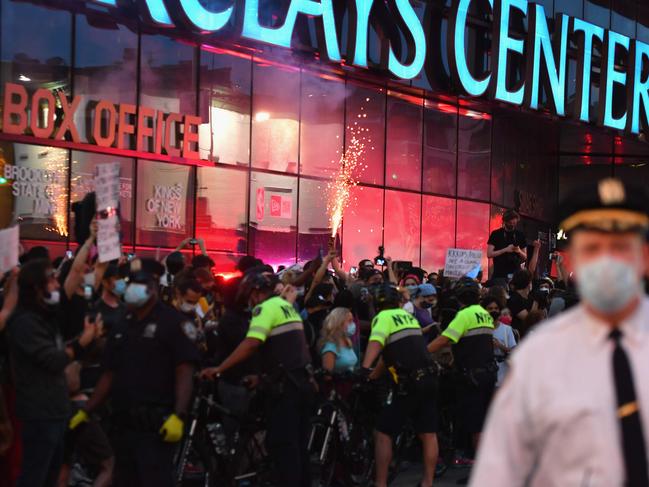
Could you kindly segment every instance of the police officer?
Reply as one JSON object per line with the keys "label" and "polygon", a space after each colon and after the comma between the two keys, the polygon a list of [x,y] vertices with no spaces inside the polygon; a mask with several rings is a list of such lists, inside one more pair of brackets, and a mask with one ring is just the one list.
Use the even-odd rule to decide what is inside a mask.
{"label": "police officer", "polygon": [[291,303],[274,294],[278,279],[266,272],[251,272],[244,277],[240,286],[240,294],[253,309],[249,328],[246,337],[234,351],[217,367],[203,370],[202,376],[206,378],[219,378],[222,373],[245,360],[261,348],[263,371],[268,381],[266,416],[267,426],[266,444],[274,462],[276,485],[284,487],[310,487],[309,460],[308,448],[309,422],[314,392],[310,371],[310,358],[304,333],[303,322]]}
{"label": "police officer", "polygon": [[132,486],[164,487],[173,485],[172,473],[175,445],[183,435],[183,420],[191,397],[194,365],[199,359],[198,351],[187,336],[194,325],[175,310],[163,304],[158,297],[158,278],[162,271],[160,264],[152,260],[133,260],[131,264],[131,271],[124,297],[130,313],[124,322],[115,325],[107,342],[104,361],[105,371],[86,406],[69,421],[71,430],[86,420],[110,396],[113,414],[111,421],[114,431],[112,438],[116,458],[114,483],[115,487]]}
{"label": "police officer", "polygon": [[375,486],[380,487],[387,487],[388,472],[392,457],[392,441],[401,431],[407,419],[411,418],[414,427],[422,442],[423,450],[424,471],[421,486],[430,487],[433,481],[438,454],[436,405],[435,401],[436,379],[426,348],[426,342],[417,319],[400,307],[402,296],[397,287],[389,283],[384,283],[371,288],[373,295],[373,301],[379,312],[373,320],[369,342],[363,362],[363,367],[366,373],[380,355],[381,359],[369,377],[378,379],[386,366],[392,377],[393,389],[379,417],[376,427],[376,473]]}
{"label": "police officer", "polygon": [[464,427],[464,432],[472,435],[474,449],[478,444],[486,415],[494,390],[497,377],[497,367],[494,359],[493,346],[493,335],[494,329],[493,320],[489,313],[478,304],[480,300],[480,290],[477,282],[469,278],[463,278],[455,285],[454,292],[460,304],[461,309],[443,333],[428,346],[428,350],[433,353],[452,343],[455,368],[458,375],[455,384],[459,423]]}
{"label": "police officer", "polygon": [[616,179],[606,179],[579,189],[560,205],[560,226],[568,235],[568,251],[582,303],[541,326],[523,342],[513,356],[510,372],[496,398],[486,428],[471,484],[477,487],[492,485],[543,487],[552,486],[569,486],[646,487],[649,483],[647,471],[647,443],[649,428],[649,383],[643,375],[649,368],[649,301],[644,293],[643,280],[649,270],[649,248],[646,237],[649,226],[649,196],[644,188],[626,184]]}

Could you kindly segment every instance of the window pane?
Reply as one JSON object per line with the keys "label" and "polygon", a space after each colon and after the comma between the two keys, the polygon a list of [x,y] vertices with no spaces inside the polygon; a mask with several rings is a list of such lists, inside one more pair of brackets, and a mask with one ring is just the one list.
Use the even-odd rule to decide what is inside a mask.
{"label": "window pane", "polygon": [[0,91],[4,92],[4,84],[8,82],[23,84],[31,93],[39,88],[63,90],[70,99],[71,29],[72,17],[69,12],[47,8],[17,1],[2,1],[1,40],[2,66]]}
{"label": "window pane", "polygon": [[454,199],[423,195],[422,234],[421,252],[422,256],[422,267],[429,272],[437,271],[444,268],[445,260],[447,249],[455,247],[456,202]]}
{"label": "window pane", "polygon": [[490,205],[468,201],[457,200],[457,227],[456,248],[478,250],[483,253],[482,262],[482,267],[483,271],[487,271],[488,260],[486,256],[486,248],[489,235],[490,217]]}
{"label": "window pane", "polygon": [[357,265],[361,259],[373,259],[378,253],[378,247],[382,245],[383,231],[383,190],[378,188],[357,187],[352,190],[351,202],[345,212],[343,223],[343,257],[346,269]]}
{"label": "window pane", "polygon": [[300,76],[299,71],[285,69],[255,61],[253,76],[252,162],[252,167],[292,173],[297,173],[299,130],[299,98]]}
{"label": "window pane", "polygon": [[385,198],[385,218],[384,225],[388,230],[384,236],[384,244],[386,255],[391,257],[395,260],[412,261],[416,267],[420,264],[421,205],[421,196],[417,194],[387,190]]}
{"label": "window pane", "polygon": [[491,145],[491,117],[487,114],[471,112],[467,115],[461,115],[459,119],[459,131],[458,180],[458,196],[468,198],[488,201],[490,196],[490,167]]}
{"label": "window pane", "polygon": [[5,228],[13,219],[20,224],[20,239],[65,240],[68,234],[68,155],[68,150],[50,147],[4,142],[0,142],[0,162],[1,174],[6,181],[0,185],[0,225]]}
{"label": "window pane", "polygon": [[298,226],[299,230],[298,237],[298,261],[302,262],[314,259],[320,250],[326,256],[328,246],[330,231],[327,211],[326,192],[326,182],[301,178],[299,190],[299,215]]}
{"label": "window pane", "polygon": [[606,29],[610,28],[610,0],[584,0],[584,19],[587,21],[600,26]]}
{"label": "window pane", "polygon": [[115,103],[136,104],[137,70],[137,54],[138,42],[137,35],[132,29],[121,24],[100,22],[92,16],[89,20],[85,15],[76,15],[74,86],[75,95],[82,95],[82,100],[75,114],[75,122],[82,140],[88,140],[87,133],[91,119],[86,108],[89,102],[105,99]]}
{"label": "window pane", "polygon": [[559,201],[572,192],[581,188],[585,184],[609,177],[613,176],[613,165],[610,157],[599,157],[587,155],[581,156],[560,156],[559,184]]}
{"label": "window pane", "polygon": [[208,249],[222,250],[246,254],[247,249],[247,217],[248,175],[247,171],[234,170],[223,167],[198,167],[197,172],[196,231],[197,238],[203,238]]}
{"label": "window pane", "polygon": [[618,0],[612,2],[611,23],[611,29],[616,32],[626,35],[632,38],[636,38],[636,19],[637,9],[635,0]]}
{"label": "window pane", "polygon": [[251,254],[274,266],[291,264],[295,262],[296,254],[297,206],[297,178],[289,176],[252,172],[250,190],[250,212],[249,249]]}
{"label": "window pane", "polygon": [[457,136],[457,108],[447,104],[435,105],[427,103],[424,113],[424,144],[423,191],[453,196],[456,194],[456,168]]}
{"label": "window pane", "polygon": [[146,245],[158,247],[175,247],[185,238],[192,235],[192,223],[194,195],[194,184],[192,167],[158,162],[139,160],[137,170],[136,225],[137,223],[136,240],[137,245]]}
{"label": "window pane", "polygon": [[[71,203],[82,200],[87,193],[94,191],[94,183],[95,169],[98,164],[119,162],[121,167],[120,174],[120,206],[121,240],[124,244],[132,244],[133,202],[133,159],[79,151],[72,151]],[[71,212],[71,239],[74,240],[74,214]]]}
{"label": "window pane", "polygon": [[344,126],[345,81],[328,79],[303,72],[302,79],[301,134],[300,153],[300,170],[302,174],[325,177],[335,173],[339,166],[343,146]]}
{"label": "window pane", "polygon": [[[346,107],[346,118],[347,130],[346,141],[348,145],[353,132],[356,132],[357,136],[364,137],[365,149],[361,159],[362,163],[355,174],[356,178],[363,182],[382,185],[384,181],[384,152],[385,130],[385,90],[373,90],[350,84],[347,89],[349,94]],[[364,128],[364,132],[359,131]]]}
{"label": "window pane", "polygon": [[554,0],[554,7],[555,15],[562,13],[579,18],[583,18],[583,0]]}
{"label": "window pane", "polygon": [[420,191],[421,187],[422,123],[422,110],[421,99],[416,103],[393,97],[388,97],[387,137],[386,160],[387,185],[394,187]]}
{"label": "window pane", "polygon": [[199,152],[201,158],[223,164],[249,165],[250,145],[251,76],[251,59],[205,51],[201,51],[200,102],[200,115],[203,122],[199,128]]}

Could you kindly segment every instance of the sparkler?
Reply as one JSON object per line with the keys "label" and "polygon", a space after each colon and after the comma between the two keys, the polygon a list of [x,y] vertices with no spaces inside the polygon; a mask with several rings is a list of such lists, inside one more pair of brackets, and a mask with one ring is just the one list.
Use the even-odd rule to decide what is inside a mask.
{"label": "sparkler", "polygon": [[[360,126],[357,120],[352,125],[348,126],[350,137],[348,145],[340,159],[338,171],[327,185],[327,209],[331,231],[331,240],[334,241],[342,222],[344,212],[350,202],[352,189],[358,185],[357,174],[368,167],[363,165],[362,158],[366,148],[365,142],[372,142],[364,134],[370,130]],[[367,118],[367,113],[361,113],[356,116],[360,119]],[[361,112],[365,109],[361,107]]]}

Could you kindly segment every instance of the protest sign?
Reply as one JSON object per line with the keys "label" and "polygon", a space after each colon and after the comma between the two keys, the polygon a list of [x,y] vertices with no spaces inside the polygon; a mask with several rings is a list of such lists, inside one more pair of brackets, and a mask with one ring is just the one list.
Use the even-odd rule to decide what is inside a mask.
{"label": "protest sign", "polygon": [[19,226],[15,224],[15,226],[0,230],[0,273],[3,273],[18,265],[19,241]]}
{"label": "protest sign", "polygon": [[119,219],[115,213],[106,218],[97,220],[98,227],[97,234],[97,245],[99,262],[106,262],[120,258],[121,254],[121,248],[119,232]]}
{"label": "protest sign", "polygon": [[119,177],[120,171],[120,163],[105,163],[96,165],[95,186],[97,212],[100,212],[109,209],[117,209],[119,202],[119,189],[120,181]]}
{"label": "protest sign", "polygon": [[460,278],[470,273],[481,266],[482,258],[482,252],[477,250],[461,249],[448,249],[444,269],[444,276],[450,278]]}

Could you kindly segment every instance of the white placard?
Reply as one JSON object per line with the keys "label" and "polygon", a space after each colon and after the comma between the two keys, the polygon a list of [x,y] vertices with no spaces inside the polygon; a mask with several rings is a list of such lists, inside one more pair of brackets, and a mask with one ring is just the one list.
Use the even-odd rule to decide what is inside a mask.
{"label": "white placard", "polygon": [[121,258],[121,247],[119,233],[119,219],[115,213],[107,218],[97,220],[98,227],[97,240],[98,258],[101,263]]}
{"label": "white placard", "polygon": [[109,209],[117,209],[119,202],[119,198],[120,180],[119,176],[121,167],[120,163],[103,163],[96,166],[95,184],[96,202],[97,212]]}
{"label": "white placard", "polygon": [[0,273],[3,273],[18,265],[19,243],[19,226],[15,224],[15,226],[0,230]]}
{"label": "white placard", "polygon": [[457,279],[464,276],[481,265],[482,259],[482,252],[477,250],[459,249],[448,249],[447,251],[444,272],[444,277],[453,278]]}

